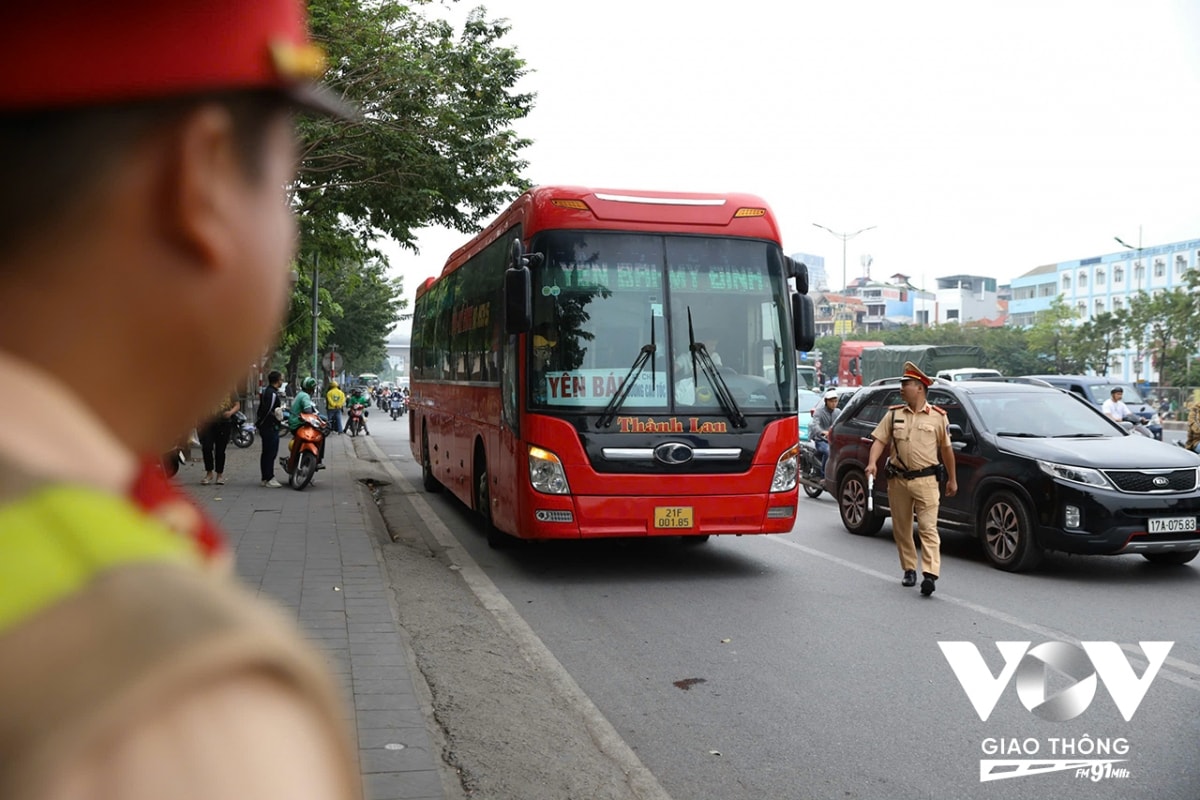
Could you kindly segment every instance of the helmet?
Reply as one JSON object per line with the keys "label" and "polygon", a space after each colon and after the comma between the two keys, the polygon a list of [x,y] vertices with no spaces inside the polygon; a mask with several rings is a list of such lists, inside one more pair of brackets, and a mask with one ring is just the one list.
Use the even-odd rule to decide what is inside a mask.
{"label": "helmet", "polygon": [[332,389],[336,389],[338,388],[338,384],[335,380],[331,380],[330,384],[330,388]]}
{"label": "helmet", "polygon": [[839,395],[837,391],[833,389],[828,389],[822,396],[822,400],[837,399]]}
{"label": "helmet", "polygon": [[317,387],[316,379],[310,376],[304,378],[301,383],[301,388],[306,392],[311,392]]}

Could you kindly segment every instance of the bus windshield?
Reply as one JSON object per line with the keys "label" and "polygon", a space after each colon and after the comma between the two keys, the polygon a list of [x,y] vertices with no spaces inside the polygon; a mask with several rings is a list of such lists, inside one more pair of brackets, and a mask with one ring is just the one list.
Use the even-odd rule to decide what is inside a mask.
{"label": "bus windshield", "polygon": [[745,238],[561,231],[544,232],[532,242],[532,250],[545,254],[544,262],[533,274],[533,332],[529,339],[530,407],[539,409],[605,411],[625,379],[631,382],[618,403],[620,410],[644,413],[715,414],[795,413],[794,348],[787,322],[789,297],[779,245]]}

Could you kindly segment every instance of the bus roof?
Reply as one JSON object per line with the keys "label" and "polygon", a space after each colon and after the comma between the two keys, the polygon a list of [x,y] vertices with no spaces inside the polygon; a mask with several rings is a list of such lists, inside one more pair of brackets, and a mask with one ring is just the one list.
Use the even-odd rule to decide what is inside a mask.
{"label": "bus roof", "polygon": [[[541,186],[526,191],[477,235],[449,256],[441,274],[446,275],[499,238],[518,222],[523,223],[523,237],[528,239],[540,231],[551,229],[615,230],[636,232],[679,233],[736,236],[781,242],[778,225],[768,205],[759,196],[743,193],[724,194],[592,188],[576,186]],[[421,297],[433,284],[430,278],[418,286],[416,295]]]}

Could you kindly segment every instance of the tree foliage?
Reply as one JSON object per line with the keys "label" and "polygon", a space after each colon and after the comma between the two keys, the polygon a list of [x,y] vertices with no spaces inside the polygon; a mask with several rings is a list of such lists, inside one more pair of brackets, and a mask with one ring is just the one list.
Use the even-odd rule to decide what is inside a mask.
{"label": "tree foliage", "polygon": [[326,351],[334,344],[346,358],[346,371],[384,371],[386,337],[408,307],[400,281],[387,279],[387,260],[375,243],[384,237],[415,250],[415,230],[437,224],[468,232],[528,185],[521,175],[527,164],[519,155],[530,142],[516,135],[512,124],[529,113],[534,97],[513,88],[526,72],[524,61],[501,41],[510,29],[505,21],[487,20],[481,7],[470,13],[460,33],[446,20],[424,16],[427,0],[403,3],[356,0],[308,0],[313,35],[325,47],[331,63],[326,82],[363,112],[354,120],[306,117],[297,121],[302,151],[299,176],[291,191],[301,227],[297,282],[288,318],[280,334],[279,349],[291,380],[312,370],[312,272],[318,269],[318,349]]}
{"label": "tree foliage", "polygon": [[331,64],[328,82],[362,110],[362,119],[351,121],[312,117],[300,123],[304,152],[296,195],[300,212],[335,230],[350,232],[367,241],[386,234],[403,246],[412,246],[414,228],[441,225],[467,231],[528,185],[520,175],[527,164],[518,154],[530,142],[517,136],[511,125],[529,113],[534,95],[514,91],[515,84],[526,72],[524,61],[499,41],[510,31],[505,21],[487,21],[483,7],[471,12],[458,38],[450,22],[425,17],[418,9],[428,3],[364,2],[360,0],[309,0],[313,34],[327,49]]}

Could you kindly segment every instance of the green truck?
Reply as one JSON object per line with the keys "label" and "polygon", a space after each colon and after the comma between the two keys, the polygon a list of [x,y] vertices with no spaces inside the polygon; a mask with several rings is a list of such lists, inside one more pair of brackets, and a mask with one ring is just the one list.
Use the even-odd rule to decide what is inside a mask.
{"label": "green truck", "polygon": [[860,359],[860,364],[863,386],[881,379],[898,377],[903,374],[905,363],[910,361],[926,374],[932,377],[942,370],[984,366],[984,352],[981,347],[973,345],[893,345],[863,349]]}

